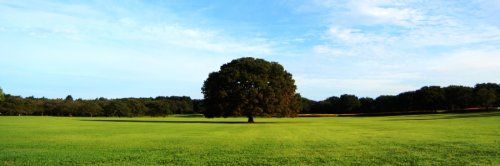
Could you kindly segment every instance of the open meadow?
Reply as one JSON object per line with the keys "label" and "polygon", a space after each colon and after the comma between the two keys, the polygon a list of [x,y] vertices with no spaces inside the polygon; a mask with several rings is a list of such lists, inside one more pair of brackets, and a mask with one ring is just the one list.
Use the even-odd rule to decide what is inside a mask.
{"label": "open meadow", "polygon": [[286,165],[351,164],[374,165],[384,164],[451,165],[500,165],[500,112],[484,113],[416,115],[376,117],[333,117],[311,118],[256,118],[256,124],[246,124],[246,118],[222,118],[208,119],[201,117],[131,118],[46,117],[0,117],[0,165],[67,165],[80,164],[113,165],[168,164],[191,165]]}

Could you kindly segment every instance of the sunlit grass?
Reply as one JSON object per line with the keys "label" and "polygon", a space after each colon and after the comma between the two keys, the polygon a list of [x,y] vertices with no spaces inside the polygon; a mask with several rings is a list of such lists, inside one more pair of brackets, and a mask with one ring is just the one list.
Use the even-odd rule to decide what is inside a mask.
{"label": "sunlit grass", "polygon": [[225,164],[234,165],[248,164],[257,165],[269,164],[273,165],[336,164],[368,164],[377,165],[381,164],[462,165],[467,164],[500,165],[500,113],[476,113],[474,114],[443,114],[376,117],[333,117],[311,118],[256,118],[256,124],[246,124],[246,118],[225,118],[208,119],[196,117],[134,118],[24,117],[0,117],[0,164],[11,165],[110,164],[116,165],[129,164],[140,164],[221,165]]}

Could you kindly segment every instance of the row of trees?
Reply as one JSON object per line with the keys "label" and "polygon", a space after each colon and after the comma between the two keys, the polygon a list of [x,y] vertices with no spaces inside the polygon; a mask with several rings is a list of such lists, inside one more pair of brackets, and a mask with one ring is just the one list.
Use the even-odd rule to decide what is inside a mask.
{"label": "row of trees", "polygon": [[[404,92],[397,95],[385,95],[374,98],[365,97],[359,98],[354,95],[345,94],[338,97],[334,96],[321,101],[315,101],[303,98],[300,103],[301,113],[331,113],[335,114],[346,113],[373,113],[449,110],[461,110],[473,108],[483,108],[496,107],[500,106],[500,84],[490,83],[483,83],[471,87],[454,85],[445,87],[433,86],[426,86],[414,91]],[[73,99],[70,95],[63,99],[53,99],[15,96],[3,93],[0,88],[0,115],[40,115],[63,116],[110,116],[125,117],[148,116],[166,116],[172,114],[187,114],[206,113],[206,107],[203,103],[203,100],[193,99],[189,97],[178,97],[132,98],[112,99],[100,98],[92,100]]]}
{"label": "row of trees", "polygon": [[201,107],[198,105],[202,104],[197,100],[192,100],[188,97],[167,97],[145,98],[134,98],[112,99],[100,98],[93,100],[83,100],[81,99],[73,100],[72,96],[68,96],[64,99],[54,99],[27,97],[13,96],[7,94],[0,103],[0,115],[36,115],[67,116],[110,116],[125,117],[148,116],[166,116],[172,114],[186,114],[199,113]]}
{"label": "row of trees", "polygon": [[386,95],[380,96],[374,99],[367,97],[359,98],[354,95],[345,94],[338,97],[334,96],[318,102],[302,98],[302,113],[370,113],[393,112],[429,111],[444,110],[461,110],[475,108],[485,109],[496,106],[500,106],[500,85],[493,83],[483,83],[475,85],[475,87],[459,86],[454,85],[445,87],[433,86],[429,86],[423,87],[415,91],[404,92],[397,95]]}

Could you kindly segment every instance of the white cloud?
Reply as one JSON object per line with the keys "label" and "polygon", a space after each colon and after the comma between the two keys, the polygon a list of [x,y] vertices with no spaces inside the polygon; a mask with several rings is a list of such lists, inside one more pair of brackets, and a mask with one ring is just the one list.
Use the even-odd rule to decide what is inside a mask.
{"label": "white cloud", "polygon": [[424,15],[416,9],[411,8],[402,3],[398,1],[390,0],[359,0],[357,1],[351,1],[348,5],[351,15],[359,18],[371,23],[382,24],[392,24],[400,26],[412,26],[418,24],[418,22],[424,19]]}
{"label": "white cloud", "polygon": [[[72,89],[75,95],[89,94],[83,92],[79,93],[76,87],[72,87],[71,82],[83,89],[101,89],[91,95],[115,96],[132,95],[144,96],[151,95],[189,95],[196,98],[200,97],[200,88],[208,73],[217,70],[219,66],[233,59],[244,56],[264,57],[275,54],[273,42],[261,37],[231,36],[225,30],[197,26],[184,17],[181,21],[162,16],[175,14],[153,9],[138,13],[128,14],[129,10],[125,9],[118,9],[123,6],[115,4],[101,8],[101,6],[70,5],[66,3],[38,2],[31,4],[24,1],[0,2],[0,21],[2,25],[0,29],[8,34],[16,37],[12,41],[2,40],[4,49],[0,56],[7,60],[2,61],[6,72],[0,74],[9,73],[16,73],[26,80],[47,76],[52,78],[43,78],[49,86]],[[25,45],[30,49],[25,51],[18,43]],[[128,88],[122,91],[118,88]],[[146,7],[141,9],[151,9]]]}
{"label": "white cloud", "polygon": [[269,42],[255,39],[253,39],[242,41],[235,41],[238,39],[233,39],[230,37],[224,36],[222,33],[214,31],[186,28],[176,25],[173,26],[169,25],[153,25],[151,26],[145,26],[141,28],[143,34],[137,34],[137,36],[147,36],[148,39],[160,42],[163,42],[183,47],[190,48],[199,49],[221,53],[235,53],[242,54],[240,53],[252,54],[256,56],[261,56],[273,54],[272,47]]}
{"label": "white cloud", "polygon": [[497,27],[491,26],[484,24],[475,25],[467,24],[460,24],[462,25],[450,26],[443,25],[441,26],[420,26],[411,31],[409,31],[400,37],[402,41],[409,45],[418,46],[459,46],[469,44],[481,43],[488,42],[496,42],[500,41],[500,29]]}
{"label": "white cloud", "polygon": [[329,28],[324,36],[324,38],[328,40],[333,43],[345,45],[371,44],[388,43],[393,42],[398,39],[397,38],[397,37],[389,35],[384,32],[385,33],[371,33],[365,32],[359,29],[349,28],[342,28],[333,26]]}
{"label": "white cloud", "polygon": [[318,71],[316,75],[304,74],[297,79],[298,84],[306,89],[306,95],[315,89],[325,89],[325,91],[336,92],[338,96],[342,93],[351,93],[372,96],[377,96],[383,94],[394,94],[428,85],[437,85],[446,86],[452,84],[472,85],[482,82],[500,82],[500,51],[497,47],[500,43],[500,28],[489,20],[483,19],[484,14],[473,10],[474,4],[455,4],[460,2],[435,2],[423,3],[419,1],[364,1],[351,1],[345,4],[338,1],[320,1],[321,6],[329,12],[323,34],[319,34],[324,41],[311,47],[311,52],[318,56],[325,58],[329,64],[320,69],[312,69]]}
{"label": "white cloud", "polygon": [[[21,70],[9,64],[22,63],[26,66],[35,68],[37,72],[76,77],[87,77],[91,80],[114,80],[123,81],[130,86],[142,82],[174,82],[190,83],[200,87],[208,72],[215,70],[223,63],[240,56],[250,56],[271,58],[285,65],[289,71],[293,71],[299,88],[306,96],[335,95],[351,93],[363,96],[377,96],[383,94],[393,94],[431,84],[469,84],[486,81],[498,81],[500,70],[498,45],[500,45],[500,30],[496,14],[498,5],[489,1],[460,2],[454,1],[432,1],[362,0],[358,1],[318,0],[315,5],[301,8],[299,12],[314,12],[282,20],[275,25],[263,26],[242,35],[211,27],[206,23],[212,21],[207,17],[195,18],[195,24],[183,15],[176,16],[163,6],[157,8],[138,1],[126,1],[132,5],[119,5],[107,2],[76,4],[41,1],[0,1],[0,32],[21,38],[33,36],[43,39],[4,40],[4,56],[11,56],[3,63],[11,66],[10,71]],[[14,47],[29,42],[32,54],[27,51]],[[134,5],[143,6],[129,10],[125,7]],[[199,89],[190,87],[194,93],[199,94]],[[261,37],[269,35],[273,40]],[[295,25],[301,22],[308,25]],[[285,33],[275,33],[281,30]]]}
{"label": "white cloud", "polygon": [[494,45],[498,45],[500,38],[500,28],[482,20],[474,15],[462,15],[456,14],[468,10],[443,2],[424,3],[417,1],[397,1],[387,0],[383,1],[365,0],[360,1],[351,1],[346,4],[336,1],[321,1],[320,4],[328,9],[330,21],[328,27],[321,36],[325,39],[325,43],[320,43],[311,48],[316,54],[329,55],[324,52],[344,53],[348,52],[354,56],[383,56],[387,54],[391,54],[408,53],[408,51],[414,51],[423,50],[429,47],[463,47],[471,44]]}
{"label": "white cloud", "polygon": [[335,49],[325,45],[317,45],[313,47],[313,52],[320,55],[330,56],[334,57],[336,56],[340,56],[349,55],[349,53],[347,53],[344,51],[339,49]]}
{"label": "white cloud", "polygon": [[[21,31],[36,37],[45,38],[63,37],[70,40],[121,40],[125,42],[132,40],[143,40],[142,42],[148,42],[152,45],[162,44],[165,45],[173,45],[189,49],[203,50],[223,54],[237,54],[241,56],[266,56],[274,53],[272,44],[268,40],[260,38],[237,38],[227,35],[223,31],[206,28],[195,28],[185,25],[180,22],[167,19],[153,22],[140,21],[151,19],[149,18],[141,18],[127,17],[127,14],[121,13],[102,13],[110,11],[95,9],[89,6],[73,4],[64,4],[51,2],[41,3],[37,6],[21,2],[3,2],[9,5],[0,5],[0,10],[3,14],[0,16],[0,20],[11,26],[4,29],[6,31]],[[163,16],[165,11],[155,11],[153,10],[148,13],[160,12]],[[117,10],[118,6],[114,6],[114,10],[122,12],[127,9]]]}
{"label": "white cloud", "polygon": [[342,29],[334,27],[332,27],[328,30],[327,35],[327,36],[341,41],[341,42],[354,43],[361,43],[369,41],[368,37],[359,30],[353,29]]}

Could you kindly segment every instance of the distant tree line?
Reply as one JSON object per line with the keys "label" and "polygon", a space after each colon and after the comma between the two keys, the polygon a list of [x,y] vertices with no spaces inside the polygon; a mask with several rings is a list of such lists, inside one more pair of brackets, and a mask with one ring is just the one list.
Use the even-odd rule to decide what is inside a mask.
{"label": "distant tree line", "polygon": [[71,95],[68,96],[64,99],[54,99],[27,97],[25,98],[18,96],[14,96],[8,94],[3,96],[3,101],[0,101],[0,115],[37,115],[42,116],[46,115],[53,116],[87,116],[91,117],[96,116],[119,117],[159,116],[166,116],[172,114],[188,114],[199,113],[201,107],[198,105],[200,104],[199,100],[193,100],[188,97],[180,97],[174,96],[170,97],[142,98],[130,98],[112,99],[100,98],[92,100],[88,100],[78,99],[74,100]]}
{"label": "distant tree line", "polygon": [[486,109],[500,106],[500,84],[490,83],[483,83],[477,84],[473,87],[451,85],[446,87],[434,86],[426,86],[414,91],[403,92],[397,95],[383,95],[374,99],[367,97],[358,98],[354,95],[344,94],[339,97],[335,96],[330,97],[322,101],[314,101],[302,98],[302,109],[301,113],[330,113],[334,114],[365,113],[405,112],[431,112],[439,110],[453,110],[476,109]]}
{"label": "distant tree line", "polygon": [[[479,108],[484,109],[500,106],[500,84],[490,83],[482,83],[471,87],[454,85],[445,87],[433,86],[426,86],[414,91],[403,92],[397,95],[383,95],[376,98],[362,97],[360,98],[354,95],[345,94],[338,97],[333,96],[321,101],[314,101],[302,97],[300,103],[301,113],[332,113],[330,114],[358,113],[412,112],[414,111],[427,112],[431,112],[439,110],[459,110]],[[166,97],[161,96],[154,98],[127,98],[113,99],[99,98],[90,100],[82,99],[75,99],[70,95],[63,99],[55,99],[28,97],[23,97],[6,94],[0,89],[0,115],[8,115],[12,116],[23,115],[73,116],[90,116],[127,117],[150,116],[167,116],[173,114],[197,114],[204,113],[206,109],[203,104],[203,100],[193,99],[184,96],[180,97],[176,96]]]}

